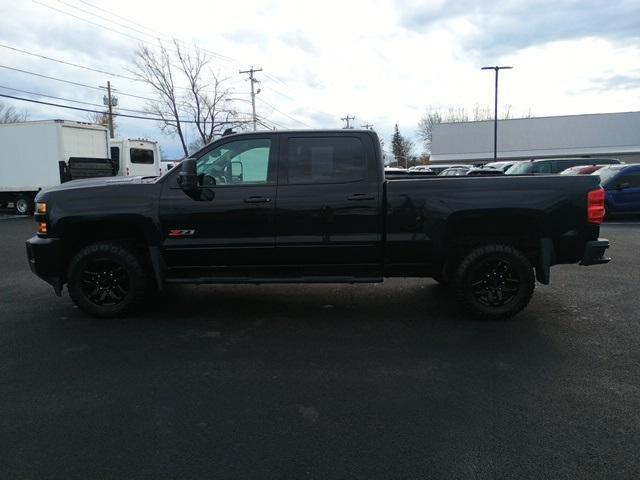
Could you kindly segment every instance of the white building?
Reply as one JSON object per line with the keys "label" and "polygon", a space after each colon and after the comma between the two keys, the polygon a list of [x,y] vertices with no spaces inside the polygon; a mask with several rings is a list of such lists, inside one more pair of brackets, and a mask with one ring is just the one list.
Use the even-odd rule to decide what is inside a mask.
{"label": "white building", "polygon": [[[594,114],[502,120],[498,120],[498,160],[561,157],[588,157],[603,156],[617,158],[628,163],[640,163],[640,111],[619,113]],[[479,163],[493,160],[494,122],[490,120],[486,121],[455,123],[445,123],[434,126],[431,153],[431,162],[446,162]]]}

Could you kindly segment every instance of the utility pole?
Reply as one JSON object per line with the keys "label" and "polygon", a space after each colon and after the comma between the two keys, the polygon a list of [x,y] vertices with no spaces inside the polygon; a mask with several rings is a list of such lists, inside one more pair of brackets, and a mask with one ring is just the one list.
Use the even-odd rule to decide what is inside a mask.
{"label": "utility pole", "polygon": [[107,81],[107,95],[103,97],[103,104],[108,106],[108,121],[110,136],[110,138],[114,138],[113,116],[113,112],[112,108],[118,105],[118,101],[117,97],[112,97],[111,92],[111,86],[110,81]]}
{"label": "utility pole", "polygon": [[342,117],[341,120],[346,122],[346,126],[343,128],[347,129],[351,129],[354,127],[351,127],[350,122],[350,120],[354,120],[355,118],[355,116],[349,116],[347,113],[346,117]]}
{"label": "utility pole", "polygon": [[498,111],[498,78],[499,70],[506,69],[511,69],[514,67],[506,66],[489,66],[480,68],[483,70],[495,70],[495,84],[494,107],[494,161],[497,161],[497,133]]}
{"label": "utility pole", "polygon": [[260,88],[255,93],[254,84],[260,82],[254,78],[254,73],[262,71],[262,68],[254,69],[252,65],[249,70],[239,71],[240,74],[249,74],[249,78],[251,85],[251,96],[252,110],[253,130],[256,131],[257,129],[257,123],[255,103],[255,95],[260,92]]}
{"label": "utility pole", "polygon": [[367,129],[372,130],[374,125],[372,124],[366,123],[360,127]]}

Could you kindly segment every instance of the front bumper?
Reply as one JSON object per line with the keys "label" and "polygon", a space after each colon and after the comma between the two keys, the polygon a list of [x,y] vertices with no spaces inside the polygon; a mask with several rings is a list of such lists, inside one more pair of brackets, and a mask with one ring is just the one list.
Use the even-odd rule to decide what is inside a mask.
{"label": "front bumper", "polygon": [[63,282],[61,268],[61,246],[60,239],[54,238],[46,238],[34,236],[26,241],[26,246],[27,256],[30,268],[36,275],[48,283],[52,285],[57,295],[61,295]]}
{"label": "front bumper", "polygon": [[598,240],[588,241],[585,246],[582,260],[580,261],[580,265],[587,266],[607,263],[612,259],[605,256],[605,252],[609,247],[609,240],[600,238]]}

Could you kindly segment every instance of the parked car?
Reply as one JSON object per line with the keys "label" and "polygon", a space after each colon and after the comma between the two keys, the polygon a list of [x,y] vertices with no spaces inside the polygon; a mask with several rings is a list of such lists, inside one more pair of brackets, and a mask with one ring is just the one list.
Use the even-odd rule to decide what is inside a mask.
{"label": "parked car", "polygon": [[604,167],[590,175],[598,175],[601,180],[601,184],[605,191],[605,209],[607,215],[636,215],[640,214],[640,165],[613,165]]}
{"label": "parked car", "polygon": [[426,165],[419,165],[411,167],[408,169],[410,172],[427,171],[431,171],[431,169]]}
{"label": "parked car", "polygon": [[591,164],[596,164],[600,165],[609,164],[622,164],[620,160],[613,158],[553,158],[549,159],[538,159],[523,161],[513,166],[505,173],[509,175],[534,174],[556,174],[570,167]]}
{"label": "parked car", "polygon": [[461,167],[466,168],[470,168],[470,165],[458,164],[432,164],[434,163],[430,164],[429,168],[438,175],[443,171],[449,168],[456,168]]}
{"label": "parked car", "polygon": [[459,166],[457,167],[451,167],[443,170],[437,175],[441,176],[463,176],[467,174],[471,169],[473,167],[467,166]]}
{"label": "parked car", "polygon": [[469,169],[466,173],[467,176],[489,176],[504,175],[504,172],[501,170],[493,168],[486,168],[473,168]]}
{"label": "parked car", "polygon": [[578,166],[570,167],[559,173],[562,175],[582,175],[591,174],[605,166],[603,165],[580,165]]}
{"label": "parked car", "polygon": [[504,172],[514,165],[518,161],[500,161],[496,162],[491,162],[483,165],[483,168],[491,168],[499,170],[503,172]]}
{"label": "parked car", "polygon": [[500,319],[515,315],[529,303],[537,280],[548,285],[551,265],[578,263],[591,265],[609,262],[605,254],[609,241],[597,238],[604,211],[604,192],[595,176],[450,178],[426,177],[387,179],[383,172],[379,137],[371,130],[321,130],[317,131],[266,131],[229,135],[212,142],[160,178],[95,179],[66,183],[40,192],[36,198],[37,234],[26,242],[29,267],[60,295],[65,284],[73,301],[84,311],[101,318],[121,315],[136,304],[143,309],[144,292],[177,283],[353,283],[380,282],[386,277],[432,277],[451,284],[461,305],[480,318]]}

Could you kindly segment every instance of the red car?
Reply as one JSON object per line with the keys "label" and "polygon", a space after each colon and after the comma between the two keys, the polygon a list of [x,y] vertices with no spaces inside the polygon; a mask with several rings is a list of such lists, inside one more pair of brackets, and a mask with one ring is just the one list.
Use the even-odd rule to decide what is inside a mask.
{"label": "red car", "polygon": [[568,168],[559,173],[562,175],[584,175],[591,174],[605,166],[603,165],[579,165],[581,166],[576,166]]}

